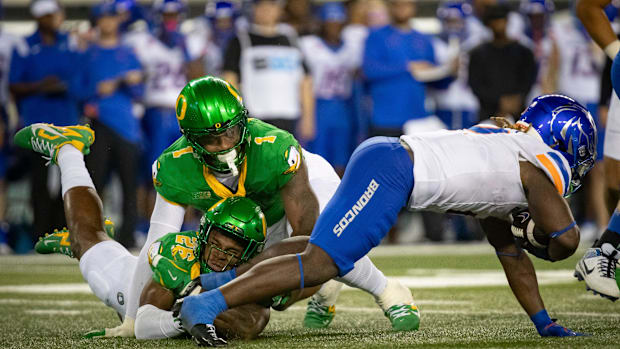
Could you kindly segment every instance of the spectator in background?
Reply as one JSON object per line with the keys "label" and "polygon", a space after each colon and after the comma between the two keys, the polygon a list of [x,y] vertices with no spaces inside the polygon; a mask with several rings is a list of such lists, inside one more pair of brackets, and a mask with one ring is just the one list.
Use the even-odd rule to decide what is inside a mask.
{"label": "spectator in background", "polygon": [[[366,41],[362,67],[372,101],[372,111],[369,136],[399,136],[404,133],[403,126],[412,119],[417,124],[432,120],[425,109],[426,91],[425,84],[443,79],[455,73],[457,65],[455,60],[451,60],[447,64],[439,66],[435,65],[435,58],[431,38],[411,28],[410,22],[415,13],[415,5],[413,1],[401,0],[392,0],[389,6],[392,24],[371,31]],[[441,240],[443,233],[443,215],[435,213],[426,212],[422,214],[426,236],[432,240]],[[388,240],[392,243],[396,242],[396,232],[393,228],[388,235]],[[415,131],[425,131],[425,129],[414,127]]]}
{"label": "spectator in background", "polygon": [[597,238],[606,227],[610,217],[610,213],[606,208],[603,161],[603,147],[605,136],[605,130],[598,113],[598,103],[600,96],[600,82],[603,65],[604,53],[593,41],[582,24],[576,17],[573,10],[570,17],[558,18],[552,22],[553,32],[558,44],[559,52],[559,73],[557,79],[557,92],[570,96],[586,107],[593,117],[598,129],[597,160],[588,177],[581,195],[584,195],[584,200],[578,201],[573,204],[584,204],[576,207],[584,210],[577,210],[575,215],[578,220],[584,220],[582,235],[583,241],[591,241]]}
{"label": "spectator in background", "polygon": [[516,118],[523,109],[524,100],[536,79],[536,64],[531,50],[506,35],[507,17],[509,10],[504,4],[488,6],[485,15],[485,24],[493,33],[493,40],[477,47],[471,52],[468,72],[470,85],[480,104],[480,119],[483,120],[493,115],[502,116],[510,115]]}
{"label": "spectator in background", "polygon": [[355,129],[354,110],[352,103],[352,87],[354,75],[359,65],[358,46],[351,42],[344,42],[341,35],[346,18],[346,10],[341,3],[331,2],[322,5],[319,9],[319,15],[321,32],[319,36],[312,35],[301,38],[300,45],[312,74],[314,93],[316,100],[316,138],[310,144],[309,149],[322,156],[331,163],[341,177],[343,172],[355,145],[354,134]]}
{"label": "spectator in background", "polygon": [[[471,0],[472,10],[473,16],[468,16],[466,22],[467,29],[475,46],[493,40],[493,33],[484,23],[485,14],[488,7],[503,3],[505,0]],[[508,11],[507,16],[506,35],[510,38],[518,41],[527,46],[528,39],[525,36],[525,24],[523,18],[517,13],[513,11]]]}
{"label": "spectator in background", "polygon": [[283,23],[290,24],[300,37],[316,33],[319,29],[311,13],[310,0],[287,0],[284,8]]}
{"label": "spectator in background", "polygon": [[[7,168],[12,157],[13,153],[10,148],[9,136],[10,138],[7,107],[9,103],[9,97],[8,82],[13,51],[17,50],[21,55],[25,54],[26,47],[22,39],[7,32],[0,26],[0,255],[8,254],[12,252],[8,244],[8,238],[9,226],[5,219],[6,209],[7,205],[6,198],[6,178]],[[0,19],[2,19],[3,8],[0,1]]]}
{"label": "spectator in background", "polygon": [[301,50],[297,47],[297,35],[290,26],[279,24],[283,5],[281,0],[257,0],[254,5],[252,21],[248,28],[238,28],[237,36],[230,41],[225,53],[223,78],[241,90],[245,104],[251,116],[263,120],[292,133],[298,128],[297,136],[302,141],[311,141],[314,137],[314,98],[312,88],[312,79],[305,64]]}
{"label": "spectator in background", "polygon": [[389,10],[384,0],[360,0],[366,2],[367,10],[366,8],[367,16],[367,26],[372,29],[376,29],[390,24],[391,19],[390,18]]}
{"label": "spectator in background", "polygon": [[529,40],[528,46],[532,49],[537,66],[537,78],[526,100],[527,103],[542,94],[549,94],[556,91],[559,60],[559,50],[556,38],[551,29],[551,16],[554,10],[554,5],[552,0],[521,0],[520,11],[523,17],[525,25],[525,30],[524,35]]}
{"label": "spectator in background", "polygon": [[137,188],[137,175],[141,134],[139,120],[132,114],[132,101],[141,97],[143,91],[141,67],[131,47],[121,45],[119,27],[121,20],[113,3],[102,3],[92,7],[91,20],[95,25],[97,36],[95,42],[90,45],[84,55],[84,90],[86,94],[85,115],[93,120],[92,126],[98,140],[91,146],[91,156],[86,158],[87,166],[98,192],[102,193],[113,169],[119,176],[122,188],[123,205],[122,210],[122,225],[114,238],[127,248],[136,247],[133,234],[136,226],[137,214],[136,192]]}
{"label": "spectator in background", "polygon": [[145,90],[142,102],[145,109],[142,121],[142,128],[144,137],[140,176],[141,180],[141,187],[138,192],[138,199],[140,218],[138,230],[144,232],[148,229],[148,223],[154,203],[155,196],[152,181],[151,167],[157,157],[181,135],[177,122],[175,109],[176,101],[179,92],[189,80],[203,75],[201,58],[191,56],[187,48],[187,37],[180,32],[180,24],[186,11],[185,3],[181,0],[156,0],[152,7],[153,19],[152,29],[148,30],[137,30],[126,33],[123,38],[123,43],[133,48],[142,67],[145,76],[144,81]]}
{"label": "spectator in background", "polygon": [[425,108],[425,83],[439,80],[452,75],[455,71],[456,66],[453,61],[444,66],[435,66],[435,56],[430,37],[415,30],[410,26],[410,21],[415,13],[415,5],[413,1],[403,0],[392,0],[390,4],[390,12],[392,20],[392,24],[382,27],[370,33],[366,41],[362,67],[364,75],[367,81],[373,106],[370,124],[370,136],[400,136],[403,132],[403,126],[408,120],[426,118],[428,114]]}
{"label": "spectator in background", "polygon": [[205,7],[205,14],[193,20],[193,29],[188,35],[188,48],[192,57],[202,57],[205,75],[221,76],[223,63],[223,51],[227,46],[229,41],[235,36],[236,32],[237,21],[239,18],[239,10],[236,2],[225,0],[220,0],[216,1],[208,1]]}
{"label": "spectator in background", "polygon": [[474,46],[466,25],[467,18],[472,15],[472,9],[468,2],[449,0],[440,4],[437,11],[437,16],[441,23],[441,32],[433,42],[438,62],[445,63],[456,54],[460,57],[457,76],[446,88],[434,89],[429,90],[436,104],[435,113],[449,129],[459,129],[472,127],[478,120],[478,101],[468,84],[467,69],[469,58],[469,52]]}
{"label": "spectator in background", "polygon": [[[39,122],[53,123],[57,125],[75,125],[78,121],[78,92],[77,83],[80,77],[80,57],[75,48],[75,42],[65,33],[59,30],[64,18],[61,8],[55,0],[39,0],[31,3],[30,10],[37,23],[37,30],[26,39],[26,52],[22,54],[15,50],[12,57],[8,88],[15,97],[20,118],[20,123],[24,126]],[[45,161],[33,154],[29,154],[31,183],[31,197],[34,216],[33,239],[52,229],[66,225],[60,193],[59,172],[56,166],[44,166]],[[55,172],[55,177],[47,178]]]}

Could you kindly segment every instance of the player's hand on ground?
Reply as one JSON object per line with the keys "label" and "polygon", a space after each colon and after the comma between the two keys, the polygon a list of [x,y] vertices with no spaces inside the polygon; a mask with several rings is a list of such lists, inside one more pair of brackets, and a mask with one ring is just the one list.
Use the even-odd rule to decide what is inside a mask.
{"label": "player's hand on ground", "polygon": [[188,331],[198,346],[207,346],[211,347],[220,346],[224,346],[228,343],[223,339],[217,336],[216,330],[214,325],[208,324],[197,324]]}
{"label": "player's hand on ground", "polygon": [[588,336],[587,334],[576,332],[566,328],[556,323],[554,318],[553,322],[543,328],[537,330],[542,337],[562,337],[583,336]]}

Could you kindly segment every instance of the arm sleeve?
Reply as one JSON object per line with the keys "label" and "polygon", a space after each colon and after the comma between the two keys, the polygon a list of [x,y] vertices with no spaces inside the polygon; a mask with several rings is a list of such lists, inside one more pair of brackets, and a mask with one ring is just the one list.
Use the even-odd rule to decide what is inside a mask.
{"label": "arm sleeve", "polygon": [[179,320],[174,318],[172,312],[160,309],[150,304],[142,305],[138,310],[135,325],[135,334],[137,339],[161,339],[175,337],[185,332],[184,331]]}
{"label": "arm sleeve", "polygon": [[240,68],[241,46],[238,37],[234,37],[229,41],[228,45],[225,50],[224,59],[223,71],[231,71],[235,73],[240,76]]}
{"label": "arm sleeve", "polygon": [[139,306],[139,299],[144,286],[152,276],[152,272],[148,260],[148,251],[151,245],[158,239],[168,233],[180,231],[184,219],[185,211],[184,207],[167,202],[161,195],[157,194],[146,242],[140,252],[133,275],[132,281],[129,290],[129,296],[127,302],[126,317],[135,318],[137,310]]}
{"label": "arm sleeve", "polygon": [[368,36],[365,46],[362,67],[363,73],[368,80],[377,80],[394,77],[403,74],[408,74],[407,67],[407,62],[404,61],[394,64],[394,62],[386,62],[385,58],[381,54],[387,49],[384,44],[383,39],[376,34],[378,33],[374,33]]}

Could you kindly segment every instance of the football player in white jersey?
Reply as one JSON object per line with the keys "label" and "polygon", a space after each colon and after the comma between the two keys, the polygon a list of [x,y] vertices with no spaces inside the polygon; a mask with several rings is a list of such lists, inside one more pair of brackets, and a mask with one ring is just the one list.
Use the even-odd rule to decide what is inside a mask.
{"label": "football player in white jersey", "polygon": [[[620,299],[620,291],[616,274],[620,243],[620,101],[616,93],[612,93],[611,101],[606,123],[604,151],[604,159],[605,179],[610,205],[617,205],[606,230],[593,247],[589,249],[576,266],[575,275],[578,279],[584,279],[588,289],[612,300]],[[612,0],[578,0],[576,8],[577,15],[594,40],[611,59],[615,59],[620,49],[620,41],[616,36],[603,9],[610,4]],[[612,84],[615,76],[612,72]]]}
{"label": "football player in white jersey", "polygon": [[[212,328],[214,317],[227,309],[290,290],[314,286],[352,269],[353,263],[379,244],[395,221],[401,208],[468,214],[478,218],[503,267],[513,293],[534,324],[540,336],[575,336],[582,335],[555,323],[548,315],[539,292],[534,267],[522,247],[538,257],[553,261],[565,259],[574,253],[579,243],[579,231],[564,197],[575,191],[593,164],[596,153],[597,130],[591,115],[573,99],[559,95],[545,95],[535,99],[516,124],[507,127],[477,126],[465,130],[432,132],[397,138],[377,137],[369,139],[357,148],[350,160],[340,186],[317,221],[306,249],[303,253],[283,255],[260,263],[247,270],[238,267],[236,276],[212,283],[220,286],[202,294],[185,298],[180,311],[181,322],[194,334],[194,338],[201,346],[221,343]],[[216,276],[206,276],[214,282]]]}

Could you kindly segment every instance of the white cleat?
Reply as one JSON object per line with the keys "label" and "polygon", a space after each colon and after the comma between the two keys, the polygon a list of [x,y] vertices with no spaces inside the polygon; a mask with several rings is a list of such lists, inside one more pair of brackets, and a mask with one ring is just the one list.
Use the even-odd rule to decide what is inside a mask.
{"label": "white cleat", "polygon": [[599,248],[589,248],[581,260],[577,263],[574,275],[579,281],[585,281],[587,290],[591,290],[593,293],[614,301],[620,298],[620,291],[616,279],[616,268],[620,255],[620,251],[616,250],[610,243],[605,243]]}

